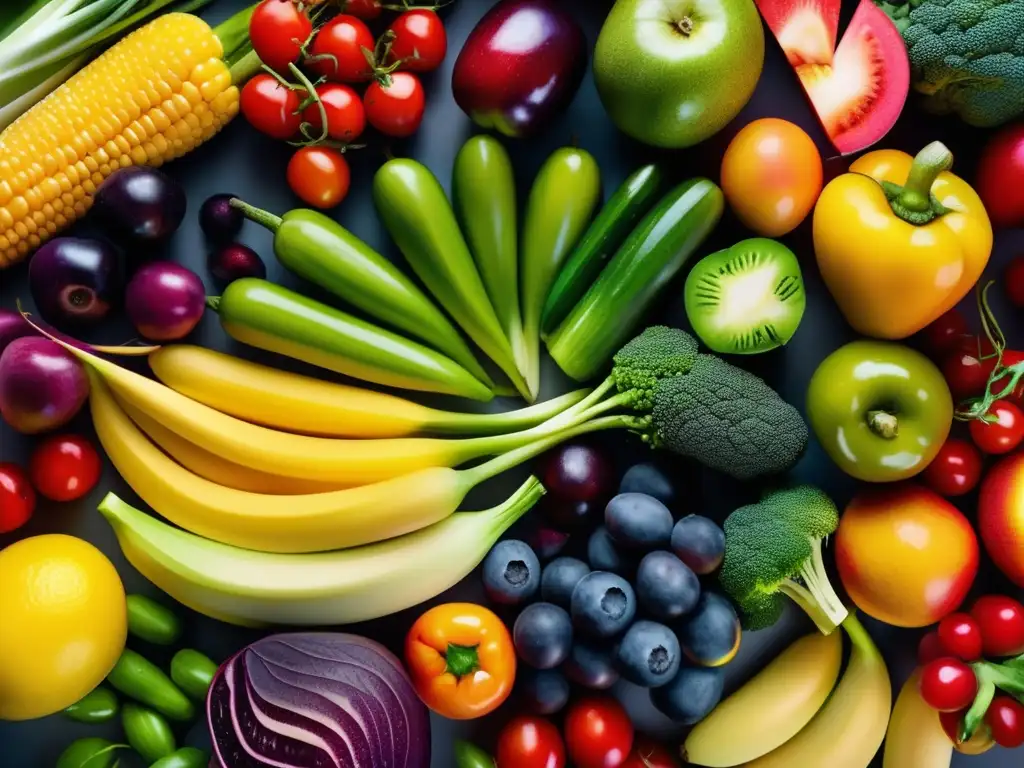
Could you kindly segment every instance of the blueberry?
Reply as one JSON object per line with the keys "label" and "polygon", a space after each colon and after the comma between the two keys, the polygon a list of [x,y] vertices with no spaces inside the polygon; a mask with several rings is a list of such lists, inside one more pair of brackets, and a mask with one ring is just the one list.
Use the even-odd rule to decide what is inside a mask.
{"label": "blueberry", "polygon": [[724,672],[720,669],[683,666],[674,679],[665,685],[651,690],[650,695],[652,703],[658,710],[677,723],[691,725],[700,721],[716,707],[721,699],[724,685]]}
{"label": "blueberry", "polygon": [[693,662],[702,666],[713,667],[721,666],[732,660],[739,650],[741,639],[740,621],[732,604],[727,598],[712,592],[704,592],[692,612],[683,620],[678,629],[678,636],[683,653]]}
{"label": "blueberry", "polygon": [[698,575],[707,575],[713,573],[720,565],[723,559],[725,550],[725,534],[721,527],[706,517],[695,515],[689,515],[676,522],[671,535],[671,548],[678,557]]}
{"label": "blueberry", "polygon": [[483,582],[486,593],[492,602],[508,605],[517,605],[527,601],[537,592],[540,584],[541,568],[539,560],[533,550],[524,542],[517,540],[503,540],[493,547],[483,563]]}
{"label": "blueberry", "polygon": [[521,612],[514,625],[513,632],[514,645],[520,658],[524,663],[537,669],[550,669],[559,665],[568,657],[573,641],[573,627],[569,615],[564,608],[544,602],[530,605]]}
{"label": "blueberry", "polygon": [[516,678],[516,692],[519,699],[528,710],[541,715],[552,715],[562,710],[567,703],[570,695],[570,685],[565,676],[558,670],[540,670],[523,667],[518,672]]}
{"label": "blueberry", "polygon": [[616,546],[606,527],[601,526],[592,533],[588,541],[587,550],[587,559],[592,569],[615,573],[624,576],[630,576],[636,567],[632,555],[622,553]]}
{"label": "blueberry", "polygon": [[700,583],[694,572],[672,553],[661,551],[654,551],[644,557],[639,566],[635,583],[638,602],[651,615],[662,620],[669,620],[679,618],[692,610],[700,597]]}
{"label": "blueberry", "polygon": [[581,642],[576,642],[573,647],[563,667],[565,674],[569,679],[586,688],[594,690],[605,690],[614,685],[619,679],[619,673],[615,663],[615,649]]}
{"label": "blueberry", "polygon": [[625,493],[614,497],[607,505],[605,511],[605,524],[614,542],[627,549],[646,551],[667,546],[671,537],[673,521],[670,511],[658,500],[648,495],[636,493]]}
{"label": "blueberry", "polygon": [[636,598],[632,586],[620,576],[607,572],[595,571],[584,577],[577,585],[573,592],[571,602],[571,613],[574,626],[587,635],[597,638],[609,638],[622,633],[632,622],[636,612]]}
{"label": "blueberry", "polygon": [[532,533],[530,543],[541,561],[546,561],[556,557],[564,549],[570,538],[568,534],[546,527],[541,527]]}
{"label": "blueberry", "polygon": [[677,499],[677,494],[672,482],[662,470],[652,463],[641,463],[630,467],[624,475],[620,483],[618,491],[620,494],[627,493],[642,493],[658,499],[661,503],[670,508],[674,505]]}
{"label": "blueberry", "polygon": [[671,681],[679,670],[681,653],[678,640],[674,632],[664,625],[646,620],[641,620],[636,622],[628,629],[619,646],[617,656],[618,667],[623,677],[631,682],[644,687],[655,687],[663,685]]}
{"label": "blueberry", "polygon": [[569,557],[558,557],[544,568],[541,580],[541,595],[542,599],[568,609],[570,608],[572,593],[579,581],[590,572],[589,566],[581,560]]}

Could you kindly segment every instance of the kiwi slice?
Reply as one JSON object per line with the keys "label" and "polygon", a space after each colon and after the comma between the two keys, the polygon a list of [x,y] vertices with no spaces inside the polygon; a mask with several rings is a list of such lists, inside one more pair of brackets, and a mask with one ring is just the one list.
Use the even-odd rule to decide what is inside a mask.
{"label": "kiwi slice", "polygon": [[694,331],[708,348],[718,353],[735,354],[752,354],[767,351],[786,344],[796,332],[805,310],[806,298],[799,262],[793,252],[779,242],[765,238],[751,238],[703,258],[692,269],[686,281],[684,293],[686,313]]}

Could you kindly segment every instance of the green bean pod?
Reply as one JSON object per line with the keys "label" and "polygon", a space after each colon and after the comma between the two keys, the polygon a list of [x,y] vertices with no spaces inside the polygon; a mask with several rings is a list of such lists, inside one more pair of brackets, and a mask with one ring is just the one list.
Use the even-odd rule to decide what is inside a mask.
{"label": "green bean pod", "polygon": [[129,649],[125,649],[107,679],[114,688],[129,697],[154,709],[173,720],[187,722],[195,717],[195,708],[185,695],[162,670],[137,653]]}
{"label": "green bean pod", "polygon": [[195,650],[186,648],[178,651],[171,660],[170,675],[173,682],[191,698],[200,702],[205,701],[208,690],[219,667],[205,655]]}
{"label": "green bean pod", "polygon": [[116,695],[108,689],[102,686],[98,686],[81,699],[64,710],[64,714],[70,719],[81,723],[94,724],[107,722],[113,719],[118,713],[119,705]]}
{"label": "green bean pod", "polygon": [[424,165],[410,159],[393,159],[384,164],[376,173],[373,184],[373,196],[377,211],[386,228],[416,274],[470,338],[504,371],[518,391],[531,402],[535,399],[516,365],[512,349],[499,321],[449,202],[439,181]]}
{"label": "green bean pod", "polygon": [[87,737],[72,742],[61,754],[56,761],[55,768],[111,768],[117,763],[117,751],[130,748],[125,744],[118,744],[103,738],[93,737]]}
{"label": "green bean pod", "polygon": [[190,747],[184,747],[179,749],[175,752],[151,764],[148,768],[207,768],[209,761],[209,756],[204,751]]}
{"label": "green bean pod", "polygon": [[179,619],[170,609],[143,595],[131,594],[126,597],[127,607],[128,631],[135,636],[152,643],[162,645],[172,645],[181,634],[181,624]]}
{"label": "green bean pod", "polygon": [[178,748],[170,725],[161,714],[128,701],[122,709],[122,724],[126,739],[131,747],[149,764],[173,753]]}
{"label": "green bean pod", "polygon": [[256,278],[243,278],[230,283],[221,296],[206,299],[208,306],[219,314],[223,329],[238,341],[365,381],[398,388],[447,394],[483,401],[493,399],[493,392],[463,368],[440,353],[278,285]]}
{"label": "green bean pod", "polygon": [[572,147],[555,150],[542,166],[530,192],[524,221],[521,252],[520,293],[528,364],[526,377],[531,389],[539,387],[541,315],[551,287],[562,264],[585,231],[601,196],[600,172],[596,160],[586,151]]}

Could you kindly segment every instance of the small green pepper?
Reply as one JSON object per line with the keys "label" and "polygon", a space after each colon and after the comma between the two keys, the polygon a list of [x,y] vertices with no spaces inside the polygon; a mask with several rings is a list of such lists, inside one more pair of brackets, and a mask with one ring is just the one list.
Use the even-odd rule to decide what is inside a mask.
{"label": "small green pepper", "polygon": [[127,609],[128,631],[133,635],[154,644],[165,645],[172,645],[181,636],[181,624],[178,618],[171,610],[151,599],[142,595],[132,594],[126,597]]}
{"label": "small green pepper", "polygon": [[189,747],[183,747],[175,752],[151,764],[148,768],[207,768],[209,759],[208,755],[203,751]]}
{"label": "small green pepper", "polygon": [[96,688],[81,699],[64,710],[64,714],[69,718],[78,722],[93,724],[108,722],[116,716],[119,708],[118,700],[115,694],[107,688],[101,686]]}
{"label": "small green pepper", "polygon": [[139,654],[129,649],[125,649],[107,679],[112,686],[123,694],[151,707],[169,718],[180,721],[191,721],[195,715],[195,708],[185,695],[164,672]]}
{"label": "small green pepper", "polygon": [[122,713],[122,724],[126,739],[131,747],[142,756],[147,763],[151,763],[169,755],[175,751],[176,743],[170,724],[163,716],[154,711],[130,702],[124,705]]}
{"label": "small green pepper", "polygon": [[218,668],[216,664],[203,654],[193,649],[182,649],[176,653],[172,659],[170,669],[172,681],[191,698],[203,702]]}
{"label": "small green pepper", "polygon": [[459,740],[455,742],[454,748],[456,768],[495,768],[495,762],[493,758],[480,748],[467,742]]}
{"label": "small green pepper", "polygon": [[125,744],[118,744],[102,738],[94,737],[89,737],[73,741],[58,757],[55,768],[112,768],[117,762],[117,750],[130,748]]}

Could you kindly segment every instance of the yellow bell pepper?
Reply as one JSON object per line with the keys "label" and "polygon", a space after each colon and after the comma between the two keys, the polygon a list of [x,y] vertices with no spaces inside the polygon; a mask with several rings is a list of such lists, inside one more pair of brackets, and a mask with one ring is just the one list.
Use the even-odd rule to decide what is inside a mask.
{"label": "yellow bell pepper", "polygon": [[868,153],[851,164],[849,171],[830,182],[819,197],[813,216],[813,241],[822,277],[850,325],[861,334],[884,339],[901,339],[916,333],[953,307],[973,288],[989,260],[993,239],[991,224],[979,196],[964,180],[949,172],[953,156],[943,144],[933,141],[915,157],[892,149]]}

